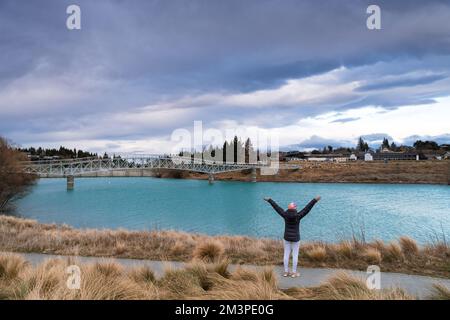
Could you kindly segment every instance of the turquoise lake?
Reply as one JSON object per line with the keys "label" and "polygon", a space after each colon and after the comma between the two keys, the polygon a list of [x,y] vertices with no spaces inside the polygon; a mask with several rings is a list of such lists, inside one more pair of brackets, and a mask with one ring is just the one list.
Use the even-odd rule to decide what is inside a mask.
{"label": "turquoise lake", "polygon": [[301,222],[301,240],[314,240],[333,241],[351,238],[353,233],[358,233],[363,229],[367,240],[375,239],[392,240],[405,234],[421,242],[430,242],[436,235],[450,239],[450,186],[441,185],[336,184],[318,183],[276,183],[216,182],[211,186],[205,181],[147,178],[76,178],[74,191],[66,191],[66,179],[41,179],[28,195],[17,202],[17,211],[21,216],[47,223],[63,223],[79,228],[171,229],[215,235],[223,234],[278,238],[282,238],[284,222],[262,198],[268,195],[285,208],[288,202],[295,201],[301,207],[317,194],[323,198]]}

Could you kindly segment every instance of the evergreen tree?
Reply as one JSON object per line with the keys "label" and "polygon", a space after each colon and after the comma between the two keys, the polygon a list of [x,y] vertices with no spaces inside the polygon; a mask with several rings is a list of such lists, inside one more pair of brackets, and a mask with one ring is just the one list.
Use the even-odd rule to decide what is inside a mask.
{"label": "evergreen tree", "polygon": [[232,151],[233,149],[233,162],[236,163],[238,162],[238,155],[239,141],[237,136],[236,135],[233,139],[232,146],[233,146]]}
{"label": "evergreen tree", "polygon": [[360,151],[365,152],[369,150],[369,146],[368,146],[367,142],[364,141],[362,137],[360,137],[358,141],[358,143],[356,149],[358,151]]}
{"label": "evergreen tree", "polygon": [[227,161],[227,155],[228,143],[226,140],[223,145],[223,162],[226,163]]}
{"label": "evergreen tree", "polygon": [[392,142],[390,148],[390,150],[395,151],[397,150],[397,146],[396,146],[395,142]]}
{"label": "evergreen tree", "polygon": [[250,163],[254,158],[253,159],[252,155],[254,152],[252,144],[250,138],[248,138],[245,143],[245,148],[244,146],[245,152],[245,163]]}
{"label": "evergreen tree", "polygon": [[381,148],[384,149],[384,148],[389,149],[390,147],[390,146],[389,142],[387,138],[384,138],[382,143]]}

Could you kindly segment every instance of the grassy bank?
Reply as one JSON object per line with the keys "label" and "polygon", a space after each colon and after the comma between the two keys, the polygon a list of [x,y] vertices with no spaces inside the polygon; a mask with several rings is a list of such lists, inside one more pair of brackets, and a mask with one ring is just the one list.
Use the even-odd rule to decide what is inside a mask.
{"label": "grassy bank", "polygon": [[[290,163],[300,165],[302,169],[283,169],[279,170],[278,174],[271,176],[262,176],[258,174],[257,181],[290,182],[316,182],[339,183],[389,183],[432,184],[446,184],[450,183],[450,160],[434,161],[428,161],[389,161],[387,164],[382,161],[365,162],[363,161],[339,163],[328,162],[324,163],[312,162],[306,162]],[[252,180],[250,172],[242,171],[244,172],[236,172],[222,173],[215,176],[216,180],[248,181]],[[159,172],[161,177],[207,179],[206,175],[196,173],[182,172],[174,173],[167,170]]]}
{"label": "grassy bank", "polygon": [[[170,261],[190,261],[195,258],[210,261],[226,258],[232,263],[241,264],[272,265],[282,264],[282,242],[278,240],[254,238],[239,236],[210,236],[173,231],[143,231],[76,229],[64,225],[42,224],[35,221],[0,215],[0,251],[51,253],[51,254],[130,258]],[[387,243],[376,241],[368,243],[356,240],[346,241],[338,243],[324,243],[318,242],[302,243],[299,262],[302,267],[326,267],[365,270],[369,264],[378,264],[382,271],[398,272],[445,277],[450,278],[450,246],[444,241],[418,246],[414,240],[404,237],[395,242]]]}
{"label": "grassy bank", "polygon": [[[90,264],[83,264],[71,259],[52,259],[34,267],[27,263],[20,255],[0,254],[0,299],[20,299],[111,300],[164,299],[223,299],[227,300],[254,299],[332,299],[341,300],[346,299],[397,300],[414,299],[401,289],[369,290],[363,281],[343,273],[338,273],[319,286],[307,288],[295,287],[283,290],[278,288],[275,273],[270,269],[259,270],[238,268],[231,272],[228,267],[228,260],[223,260],[213,263],[206,263],[202,261],[196,261],[187,265],[182,269],[167,269],[162,277],[157,278],[151,269],[144,266],[126,269],[114,262],[102,262]],[[66,268],[74,263],[79,267],[81,279],[79,290],[68,289]],[[448,288],[436,287],[430,298],[439,299],[449,299]]]}
{"label": "grassy bank", "polygon": [[[267,175],[261,176],[258,171],[257,180],[265,182],[311,182],[334,183],[381,183],[404,184],[446,184],[450,183],[450,160],[428,160],[426,161],[390,161],[386,163],[382,161],[365,162],[361,161],[340,163],[328,162],[289,162],[289,164],[299,165],[301,169],[283,169],[283,163],[281,163],[279,172],[275,175]],[[105,172],[90,174],[83,174],[84,177],[100,176],[113,177],[134,177],[149,176],[161,178],[190,179],[209,179],[206,174],[185,171],[165,169],[146,170],[136,169],[129,170]],[[243,170],[234,172],[220,173],[215,175],[215,180],[234,181],[251,181],[251,170]]]}

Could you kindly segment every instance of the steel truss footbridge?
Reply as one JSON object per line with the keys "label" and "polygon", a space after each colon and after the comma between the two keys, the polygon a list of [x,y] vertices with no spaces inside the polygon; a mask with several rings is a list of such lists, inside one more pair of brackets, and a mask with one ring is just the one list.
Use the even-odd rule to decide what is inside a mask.
{"label": "steel truss footbridge", "polygon": [[115,171],[145,170],[164,169],[180,170],[204,173],[208,174],[210,183],[214,182],[214,174],[234,171],[251,170],[252,174],[252,181],[256,182],[256,169],[270,166],[266,162],[248,163],[238,163],[207,160],[188,157],[153,155],[123,155],[115,157],[107,158],[87,158],[56,160],[29,161],[22,164],[24,172],[36,175],[40,177],[47,178],[66,177],[69,189],[73,188],[74,181],[74,177],[79,177],[101,173],[111,173]]}

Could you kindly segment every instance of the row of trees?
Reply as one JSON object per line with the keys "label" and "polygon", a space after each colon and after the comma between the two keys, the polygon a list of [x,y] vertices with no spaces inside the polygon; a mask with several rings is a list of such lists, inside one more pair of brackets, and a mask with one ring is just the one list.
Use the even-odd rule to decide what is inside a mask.
{"label": "row of trees", "polygon": [[36,177],[32,175],[23,173],[20,167],[20,162],[27,159],[26,155],[10,145],[6,139],[0,137],[0,213],[6,212],[10,207],[11,201],[24,195],[35,181]]}
{"label": "row of trees", "polygon": [[44,149],[40,147],[38,148],[31,147],[29,148],[19,148],[18,150],[25,153],[42,158],[45,157],[53,157],[57,156],[64,159],[73,158],[96,157],[97,157],[97,154],[75,149],[70,149],[62,146],[58,149],[54,148],[49,149],[49,148]]}
{"label": "row of trees", "polygon": [[200,159],[214,159],[218,161],[228,162],[228,163],[232,162],[236,163],[240,162],[251,163],[260,160],[260,154],[259,150],[255,150],[252,143],[250,138],[247,138],[244,143],[240,138],[236,136],[230,141],[225,141],[222,146],[204,146],[201,152],[180,152],[179,156],[190,156],[194,158]]}
{"label": "row of trees", "polygon": [[[450,151],[450,145],[440,145],[434,141],[426,141],[418,140],[411,146],[402,145],[398,146],[395,142],[389,142],[388,138],[384,138],[380,146],[380,150],[388,150],[397,152],[414,151],[436,151],[441,150]],[[329,145],[325,147],[321,150],[313,150],[312,153],[315,154],[338,153],[361,152],[366,152],[370,150],[368,143],[361,137],[360,137],[355,148],[345,148],[341,147],[336,149]]]}
{"label": "row of trees", "polygon": [[442,145],[440,146],[437,142],[433,141],[431,141],[425,140],[427,141],[418,140],[414,143],[412,147],[410,146],[403,145],[397,146],[392,140],[391,144],[388,139],[384,138],[382,143],[380,147],[381,150],[386,149],[392,151],[405,151],[409,150],[424,151],[429,151],[448,150],[449,146],[447,145]]}

